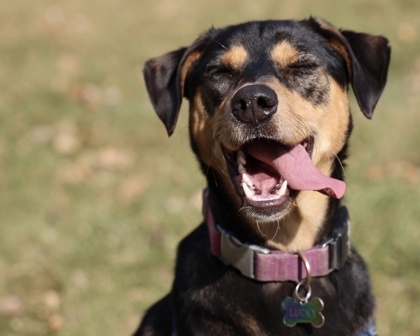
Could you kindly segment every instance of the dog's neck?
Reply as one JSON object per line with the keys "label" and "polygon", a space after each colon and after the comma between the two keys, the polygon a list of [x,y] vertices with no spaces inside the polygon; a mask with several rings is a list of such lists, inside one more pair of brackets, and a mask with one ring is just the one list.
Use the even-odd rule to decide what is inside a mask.
{"label": "dog's neck", "polygon": [[288,215],[277,223],[265,225],[258,225],[267,239],[266,244],[268,248],[279,250],[293,252],[310,249],[326,236],[330,229],[331,224],[327,215],[332,211],[329,198],[319,193],[311,191],[301,191],[295,201],[295,206]]}

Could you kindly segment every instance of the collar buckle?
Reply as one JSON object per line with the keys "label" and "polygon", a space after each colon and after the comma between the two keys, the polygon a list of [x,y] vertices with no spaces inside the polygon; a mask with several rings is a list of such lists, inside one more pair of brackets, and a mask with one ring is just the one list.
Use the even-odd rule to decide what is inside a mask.
{"label": "collar buckle", "polygon": [[329,260],[331,270],[336,270],[341,269],[344,265],[350,252],[350,223],[348,211],[346,207],[339,207],[337,215],[337,220],[332,232],[332,237],[325,242],[321,247],[329,247]]}
{"label": "collar buckle", "polygon": [[241,272],[245,276],[252,279],[255,279],[255,274],[254,270],[255,262],[255,253],[269,254],[271,250],[255,245],[242,243],[237,239],[226,232],[219,227],[216,228],[222,233],[221,236],[221,256],[223,256],[223,261],[225,264],[233,266]]}

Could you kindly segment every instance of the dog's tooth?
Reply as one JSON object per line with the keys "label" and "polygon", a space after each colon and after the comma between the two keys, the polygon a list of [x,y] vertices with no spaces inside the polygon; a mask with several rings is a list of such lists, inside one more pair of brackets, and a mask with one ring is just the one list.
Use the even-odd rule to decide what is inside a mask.
{"label": "dog's tooth", "polygon": [[245,171],[246,172],[245,168],[242,164],[238,163],[238,172],[242,175],[244,175]]}
{"label": "dog's tooth", "polygon": [[281,197],[285,195],[288,183],[287,184],[287,180],[285,180],[282,185],[280,189],[276,192],[277,195]]}
{"label": "dog's tooth", "polygon": [[253,198],[255,194],[254,195],[254,191],[252,191],[248,185],[244,182],[243,181],[242,185],[244,192],[247,198],[251,199]]}
{"label": "dog's tooth", "polygon": [[237,156],[237,162],[238,166],[241,165],[246,165],[246,158],[244,152],[241,150],[239,150]]}
{"label": "dog's tooth", "polygon": [[242,173],[242,181],[246,183],[250,189],[255,189],[255,188],[252,181],[249,176],[245,173]]}

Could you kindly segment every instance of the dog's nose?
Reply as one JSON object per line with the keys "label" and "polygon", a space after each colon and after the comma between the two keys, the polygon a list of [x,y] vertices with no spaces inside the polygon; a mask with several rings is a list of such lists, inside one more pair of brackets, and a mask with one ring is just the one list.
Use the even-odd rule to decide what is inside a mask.
{"label": "dog's nose", "polygon": [[241,122],[249,124],[258,125],[267,120],[277,111],[278,101],[276,93],[270,88],[264,85],[248,85],[238,90],[231,102],[231,107],[233,115]]}

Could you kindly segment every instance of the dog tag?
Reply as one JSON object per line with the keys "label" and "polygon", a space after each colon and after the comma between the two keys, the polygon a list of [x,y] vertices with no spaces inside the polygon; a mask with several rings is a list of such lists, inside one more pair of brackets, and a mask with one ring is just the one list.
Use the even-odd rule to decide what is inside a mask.
{"label": "dog tag", "polygon": [[[311,268],[309,262],[303,253],[299,252],[297,253],[302,260],[306,269],[307,277],[299,282],[295,288],[294,293],[294,298],[288,297],[282,301],[282,308],[285,313],[283,319],[284,324],[289,327],[293,327],[299,323],[303,323],[310,324],[314,327],[319,328],[324,325],[325,319],[321,312],[323,311],[324,305],[322,299],[316,297],[311,299],[311,295],[312,293],[310,284],[311,280]],[[301,296],[300,291],[302,284],[306,291],[305,296]]]}
{"label": "dog tag", "polygon": [[283,320],[284,324],[289,327],[294,327],[298,323],[308,323],[317,328],[322,327],[325,321],[325,319],[321,312],[323,310],[324,306],[322,299],[316,297],[306,301],[297,301],[290,297],[287,297],[282,303],[282,307],[285,312]]}

